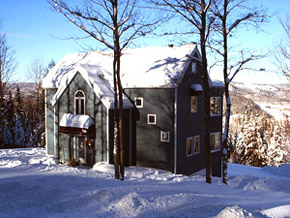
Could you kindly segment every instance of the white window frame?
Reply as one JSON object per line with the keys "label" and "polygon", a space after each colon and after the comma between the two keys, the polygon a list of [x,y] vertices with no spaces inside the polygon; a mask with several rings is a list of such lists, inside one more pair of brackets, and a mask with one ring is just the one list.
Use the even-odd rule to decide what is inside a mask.
{"label": "white window frame", "polygon": [[[147,114],[147,124],[152,125],[156,125],[157,121],[157,115],[155,114]],[[150,122],[150,117],[153,116],[154,118],[154,122]]]}
{"label": "white window frame", "polygon": [[[210,97],[210,112],[211,116],[220,116],[221,114],[221,97],[219,96],[212,96],[214,97]],[[212,99],[219,99],[219,113],[212,113],[211,109],[212,105]],[[214,103],[215,105],[217,101],[215,100],[214,100]],[[214,105],[214,109],[216,106]]]}
{"label": "white window frame", "polygon": [[[160,134],[160,141],[163,142],[170,142],[170,132],[168,131],[162,131],[161,129]],[[163,134],[166,134],[167,135],[167,139],[163,139],[162,135],[163,137]]]}
{"label": "white window frame", "polygon": [[[195,154],[199,154],[200,152],[200,135],[196,135],[195,137],[194,135],[193,142],[193,153]],[[198,152],[195,152],[195,139],[198,138],[199,139],[198,143],[199,141],[198,146]]]}
{"label": "white window frame", "polygon": [[[195,137],[187,137],[186,140],[186,156],[188,157],[193,156],[194,152],[193,147],[193,138]],[[188,142],[190,139],[192,144],[191,145],[191,152],[192,150],[191,154],[188,154]]]}
{"label": "white window frame", "polygon": [[[86,104],[85,95],[84,91],[80,90],[77,90],[74,94],[74,114],[82,114],[80,113],[81,111],[81,104],[82,106],[81,102],[82,100],[84,101],[83,108],[84,106],[83,110],[85,115],[86,113]],[[79,97],[76,96],[78,92],[81,92],[83,96]],[[75,110],[77,109],[76,104],[76,100],[78,100],[78,107],[79,111]]]}
{"label": "white window frame", "polygon": [[[214,133],[210,133],[210,146],[211,152],[216,152],[221,150],[221,132],[212,132]],[[211,138],[212,140],[212,135],[218,135],[219,139],[219,148],[218,149],[214,149],[213,151],[212,146],[212,142]],[[216,143],[215,146],[216,148]]]}
{"label": "white window frame", "polygon": [[[194,95],[190,97],[190,109],[191,113],[197,113],[197,96],[195,96]],[[195,97],[196,100],[195,104],[196,110],[192,110],[192,98]]]}
{"label": "white window frame", "polygon": [[[143,108],[143,98],[141,97],[135,97],[134,100],[136,108]],[[136,101],[137,103],[137,100],[140,100],[141,101],[141,105],[137,105]]]}

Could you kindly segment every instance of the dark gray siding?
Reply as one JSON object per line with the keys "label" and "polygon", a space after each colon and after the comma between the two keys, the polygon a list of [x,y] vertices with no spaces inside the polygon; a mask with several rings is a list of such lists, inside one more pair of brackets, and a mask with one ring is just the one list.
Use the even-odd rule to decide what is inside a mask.
{"label": "dark gray siding", "polygon": [[[201,69],[199,65],[194,73],[191,70],[191,64],[190,66],[185,74],[183,79],[178,88],[177,99],[177,151],[177,162],[176,173],[190,174],[197,171],[201,170],[205,167],[204,146],[204,104],[202,95],[197,96],[197,112],[191,114],[191,95],[190,88],[192,84],[202,84],[201,73]],[[188,137],[192,137],[200,135],[200,151],[198,154],[194,154],[190,156],[187,156],[187,150],[186,141]]]}
{"label": "dark gray siding", "polygon": [[[80,74],[77,74],[70,84],[68,84],[67,88],[62,95],[58,101],[59,109],[59,118],[60,120],[64,113],[74,113],[74,95],[77,90],[82,90],[85,94],[85,113],[94,119],[95,123],[96,133],[94,141],[95,142],[94,151],[91,153],[94,153],[94,157],[91,158],[91,162],[107,161],[107,115],[107,111],[104,105],[100,101],[95,94],[91,88],[83,78]],[[64,161],[68,161],[70,158],[71,152],[68,148],[72,146],[73,141],[68,135],[64,134],[60,134],[60,144],[62,155],[61,159]]]}
{"label": "dark gray siding", "polygon": [[[136,127],[136,153],[137,165],[158,168],[166,170],[173,171],[174,167],[174,89],[158,88],[160,89],[150,88],[145,89],[141,88],[136,89],[126,89],[125,92],[134,102],[135,97],[143,97],[143,108],[137,108],[137,113],[133,113],[137,116]],[[160,142],[160,131],[166,131],[170,132],[170,142]],[[147,124],[147,114],[156,114],[157,120],[156,124]]]}

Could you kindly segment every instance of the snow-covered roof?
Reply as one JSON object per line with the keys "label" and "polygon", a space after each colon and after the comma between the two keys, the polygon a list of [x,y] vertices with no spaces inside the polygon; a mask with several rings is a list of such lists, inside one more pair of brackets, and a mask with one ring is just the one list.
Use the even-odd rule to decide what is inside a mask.
{"label": "snow-covered roof", "polygon": [[94,122],[93,120],[90,116],[86,115],[79,115],[67,113],[65,113],[62,117],[60,122],[60,126],[63,127],[70,127],[74,128],[89,129],[93,124],[94,126]]}
{"label": "snow-covered roof", "polygon": [[[121,59],[121,72],[122,84],[124,88],[154,88],[167,87],[171,88],[177,86],[191,60],[191,56],[197,51],[195,44],[188,44],[178,47],[152,47],[133,49],[128,49],[124,50]],[[103,52],[93,51],[91,52],[76,54],[68,54],[55,66],[51,69],[44,79],[42,84],[43,88],[58,88],[57,92],[52,100],[52,104],[54,105],[77,73],[80,73],[104,104],[108,108],[113,108],[114,101],[113,84],[113,56],[111,52]],[[124,107],[132,107],[130,101],[124,95]]]}

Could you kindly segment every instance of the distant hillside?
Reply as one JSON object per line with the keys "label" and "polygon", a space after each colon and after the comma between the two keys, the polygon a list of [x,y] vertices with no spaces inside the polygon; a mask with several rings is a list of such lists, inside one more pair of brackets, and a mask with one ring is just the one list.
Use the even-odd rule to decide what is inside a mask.
{"label": "distant hillside", "polygon": [[273,85],[267,84],[248,84],[239,82],[235,82],[230,86],[230,90],[232,99],[232,110],[233,114],[242,113],[246,109],[250,109],[254,111],[264,110],[265,111],[276,119],[279,120],[284,119],[286,115],[290,116],[290,84],[278,84]]}
{"label": "distant hillside", "polygon": [[11,89],[13,96],[16,92],[18,86],[23,97],[28,97],[33,96],[35,88],[35,84],[33,83],[25,82],[21,82],[19,83],[13,83],[9,84],[9,88]]}

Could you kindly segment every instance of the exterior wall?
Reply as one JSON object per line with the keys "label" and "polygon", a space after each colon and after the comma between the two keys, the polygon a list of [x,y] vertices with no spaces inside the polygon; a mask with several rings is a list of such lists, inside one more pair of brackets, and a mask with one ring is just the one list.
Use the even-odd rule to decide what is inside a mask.
{"label": "exterior wall", "polygon": [[[140,88],[125,89],[125,92],[134,103],[136,97],[143,97],[143,108],[136,108],[135,118],[137,119],[136,124],[136,155],[137,165],[142,166],[158,168],[171,171],[173,172],[174,164],[174,89],[158,88],[160,89],[148,88],[146,89]],[[166,131],[170,132],[170,142],[161,142],[160,137],[160,131]],[[147,114],[156,114],[157,121],[156,124],[147,124]]]}
{"label": "exterior wall", "polygon": [[[177,155],[176,153],[177,160],[176,173],[189,174],[200,170],[205,168],[205,161],[204,138],[204,104],[203,95],[197,95],[197,112],[191,114],[191,95],[190,88],[192,84],[203,84],[201,76],[201,66],[197,64],[196,70],[192,71],[192,66],[190,65],[181,82],[178,88],[177,95]],[[200,151],[198,154],[194,154],[190,156],[187,156],[187,138],[196,136],[200,135]]]}
{"label": "exterior wall", "polygon": [[[135,128],[134,122],[135,121],[130,118],[132,112],[131,109],[124,109],[123,112],[123,130],[124,160],[124,165],[126,166],[135,165],[136,163],[135,157],[136,147],[136,139],[135,135],[133,135],[134,131],[132,132],[133,128]],[[113,156],[114,136],[114,112],[113,110],[109,110],[109,163],[111,164],[115,163],[113,161]]]}
{"label": "exterior wall", "polygon": [[[76,91],[81,90],[85,93],[85,114],[91,116],[95,121],[96,135],[94,139],[95,145],[93,151],[89,151],[87,155],[91,155],[90,159],[90,165],[96,162],[101,161],[107,161],[107,134],[106,136],[107,128],[107,110],[97,97],[93,91],[87,83],[80,74],[77,74],[59,99],[57,103],[59,110],[59,119],[60,121],[65,112],[74,114],[74,95]],[[66,162],[72,159],[72,151],[71,149],[74,142],[73,136],[68,136],[70,135],[60,133],[59,135],[60,155],[61,153],[60,160]]]}
{"label": "exterior wall", "polygon": [[45,123],[46,141],[46,145],[47,153],[50,155],[54,155],[56,154],[54,150],[54,110],[50,102],[57,89],[46,89],[45,92]]}

